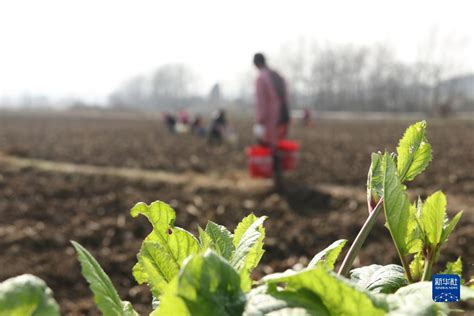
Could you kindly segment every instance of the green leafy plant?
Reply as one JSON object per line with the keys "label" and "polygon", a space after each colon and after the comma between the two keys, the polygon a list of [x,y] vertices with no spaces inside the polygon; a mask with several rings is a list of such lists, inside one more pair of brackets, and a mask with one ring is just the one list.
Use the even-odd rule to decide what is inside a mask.
{"label": "green leafy plant", "polygon": [[[437,261],[442,247],[462,216],[460,211],[449,221],[446,211],[446,198],[442,192],[435,192],[424,201],[409,202],[406,183],[411,181],[425,169],[431,160],[432,150],[426,136],[426,122],[418,122],[408,128],[399,143],[396,153],[372,153],[367,184],[367,201],[369,214],[365,223],[345,256],[338,272],[333,271],[344,246],[347,241],[343,239],[336,241],[314,256],[308,266],[300,271],[289,270],[285,272],[268,275],[259,280],[252,280],[251,274],[258,264],[263,254],[265,231],[263,224],[266,218],[251,214],[243,219],[233,233],[225,227],[210,221],[204,229],[198,228],[198,237],[175,225],[176,212],[164,202],[158,201],[149,204],[139,203],[130,211],[133,217],[140,215],[147,217],[153,229],[143,242],[132,273],[138,283],[148,285],[154,298],[152,315],[383,315],[442,315],[451,312],[447,304],[433,302],[431,298],[431,277],[433,266]],[[77,243],[73,242],[78,254],[83,274],[89,283],[97,305],[104,315],[137,315],[131,304],[120,299],[110,280],[89,252]],[[378,218],[383,212],[387,228],[400,259],[400,265],[394,264],[383,266],[374,264],[352,270],[352,264]],[[462,263],[459,257],[456,261],[448,263],[444,272],[462,274]],[[474,289],[462,285],[461,294],[463,300],[474,298]]]}
{"label": "green leafy plant", "polygon": [[54,316],[59,315],[59,307],[53,297],[51,289],[47,287],[46,283],[38,277],[29,274],[25,274],[20,276],[14,277],[6,280],[0,284],[0,316]]}
{"label": "green leafy plant", "polygon": [[120,315],[129,316],[138,315],[133,309],[133,308],[129,302],[121,300],[109,277],[105,273],[93,256],[84,248],[79,244],[73,241],[71,242],[76,250],[80,262],[82,267],[82,273],[90,285],[91,290],[94,294],[95,301],[100,311],[105,315]]}
{"label": "green leafy plant", "polygon": [[410,204],[405,183],[414,179],[427,167],[432,158],[432,150],[426,136],[426,122],[422,121],[411,125],[404,134],[397,148],[397,154],[385,152],[372,154],[371,165],[369,169],[367,185],[367,197],[369,212],[368,218],[345,258],[339,271],[340,275],[347,275],[356,256],[382,210],[385,216],[386,224],[391,236],[408,280],[411,283],[422,280],[430,280],[432,266],[438,259],[441,246],[446,242],[462,215],[462,211],[456,214],[452,220],[448,220],[446,212],[446,198],[442,192],[437,192],[427,199],[424,206],[420,198],[417,203]]}

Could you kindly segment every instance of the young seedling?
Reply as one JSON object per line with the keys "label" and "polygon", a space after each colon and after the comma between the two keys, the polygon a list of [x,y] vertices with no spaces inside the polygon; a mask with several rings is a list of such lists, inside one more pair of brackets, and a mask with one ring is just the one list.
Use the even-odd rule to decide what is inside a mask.
{"label": "young seedling", "polygon": [[[369,214],[368,218],[348,252],[338,273],[347,277],[354,260],[370,232],[380,212],[384,210],[386,225],[390,233],[407,278],[409,282],[424,280],[430,280],[433,263],[437,260],[440,247],[445,242],[461,217],[461,211],[448,223],[446,212],[446,198],[442,192],[438,192],[428,198],[427,203],[424,207],[420,199],[416,205],[410,204],[404,183],[412,180],[418,175],[425,170],[432,158],[432,149],[426,138],[426,122],[422,121],[409,127],[401,139],[397,148],[397,154],[381,153],[373,153],[368,175],[367,191]],[[413,261],[409,265],[409,257],[414,254]],[[423,272],[419,272],[422,266]]]}

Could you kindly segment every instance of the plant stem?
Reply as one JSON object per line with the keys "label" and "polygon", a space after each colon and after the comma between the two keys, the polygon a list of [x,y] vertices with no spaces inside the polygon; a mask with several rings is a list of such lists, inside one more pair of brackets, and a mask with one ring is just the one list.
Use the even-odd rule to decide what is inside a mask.
{"label": "plant stem", "polygon": [[406,259],[406,258],[401,252],[396,242],[393,234],[391,230],[389,228],[390,235],[391,237],[400,260],[404,269],[409,283],[413,283],[413,278],[412,278],[409,266],[409,264]]}
{"label": "plant stem", "polygon": [[413,283],[413,278],[411,274],[409,264],[406,260],[406,257],[401,254],[397,246],[395,244],[395,247],[399,256],[401,262],[404,269],[406,273],[407,278],[409,283]]}
{"label": "plant stem", "polygon": [[338,272],[338,274],[343,276],[347,276],[352,266],[353,262],[358,254],[362,246],[373,227],[380,212],[383,208],[383,198],[381,198],[377,204],[371,212],[365,222],[354,241],[345,257],[341,266]]}
{"label": "plant stem", "polygon": [[424,281],[430,281],[432,273],[432,268],[433,262],[432,257],[433,257],[432,253],[428,253],[430,254],[425,258],[425,263],[422,278],[421,280]]}

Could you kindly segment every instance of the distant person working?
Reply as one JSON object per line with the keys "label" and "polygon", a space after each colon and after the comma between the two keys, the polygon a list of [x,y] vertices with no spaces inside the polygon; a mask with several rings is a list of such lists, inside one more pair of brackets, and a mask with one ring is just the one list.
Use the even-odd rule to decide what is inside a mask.
{"label": "distant person working", "polygon": [[226,114],[224,110],[220,109],[219,111],[215,112],[214,112],[211,124],[209,129],[208,142],[210,144],[214,144],[221,145],[226,131],[227,125],[227,121]]}
{"label": "distant person working", "polygon": [[282,189],[283,185],[281,176],[281,163],[277,148],[278,141],[286,138],[288,133],[288,127],[290,119],[288,101],[286,82],[279,73],[271,69],[267,65],[266,60],[263,54],[259,53],[254,55],[253,63],[259,72],[255,85],[256,91],[256,124],[254,127],[254,133],[258,141],[261,145],[271,147],[273,152],[274,172],[275,183],[278,189]]}

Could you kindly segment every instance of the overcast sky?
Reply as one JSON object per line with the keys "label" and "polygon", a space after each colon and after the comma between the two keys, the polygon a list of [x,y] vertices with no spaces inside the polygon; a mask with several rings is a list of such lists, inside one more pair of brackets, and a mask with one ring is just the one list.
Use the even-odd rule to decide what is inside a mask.
{"label": "overcast sky", "polygon": [[415,58],[418,46],[435,27],[440,33],[462,42],[459,56],[468,69],[474,69],[474,22],[472,1],[426,1],[422,0],[398,1],[310,1],[266,1],[248,0],[230,1],[192,0],[188,1],[94,0],[29,0],[0,0],[0,96],[27,92],[44,94],[56,97],[68,95],[103,101],[110,92],[130,76],[149,71],[165,63],[182,62],[193,68],[200,76],[201,87],[207,90],[215,82],[232,84],[238,76],[249,69],[253,52],[260,51],[267,53],[270,59],[278,54],[284,44],[299,38],[310,38],[322,42],[369,44],[386,41],[396,48],[399,56],[408,61]]}

